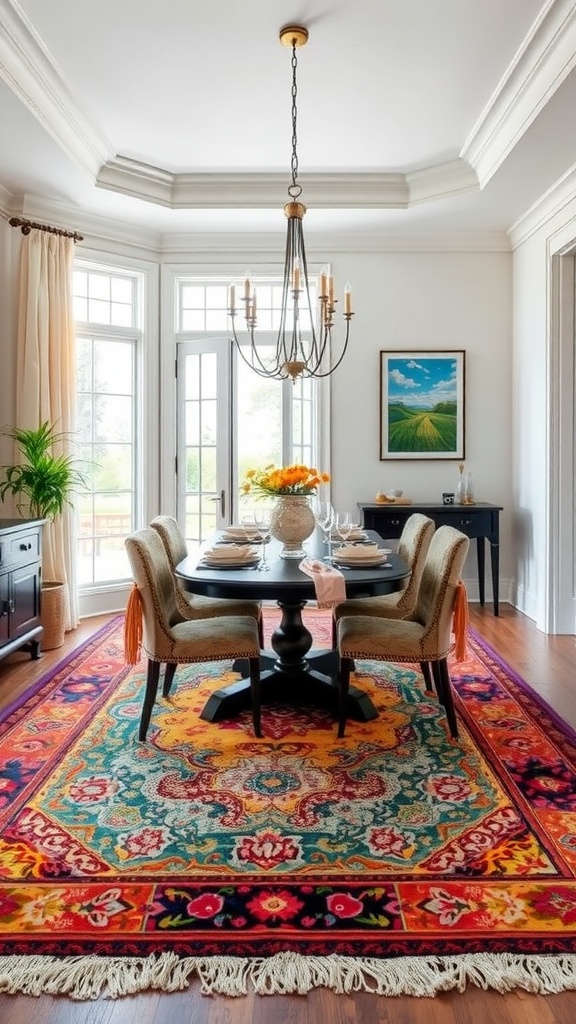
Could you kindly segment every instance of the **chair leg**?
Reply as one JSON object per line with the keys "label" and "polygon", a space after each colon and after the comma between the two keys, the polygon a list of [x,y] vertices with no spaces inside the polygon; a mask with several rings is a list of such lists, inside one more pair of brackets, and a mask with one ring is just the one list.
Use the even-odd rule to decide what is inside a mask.
{"label": "chair leg", "polygon": [[262,738],[261,723],[261,705],[260,682],[260,662],[259,658],[249,658],[252,713],[254,732],[257,738]]}
{"label": "chair leg", "polygon": [[441,674],[439,662],[435,661],[431,663],[431,665],[434,682],[439,701],[442,706],[445,706],[445,697],[443,679]]}
{"label": "chair leg", "polygon": [[350,673],[353,666],[353,661],[349,658],[341,658],[340,662],[338,675],[339,683],[339,705],[338,738],[344,737],[347,718],[349,689]]}
{"label": "chair leg", "polygon": [[433,692],[433,685],[431,672],[430,667],[430,662],[424,661],[420,662],[420,666],[424,681],[425,689],[428,693]]}
{"label": "chair leg", "polygon": [[457,721],[453,697],[452,686],[448,667],[447,658],[442,658],[438,663],[439,674],[442,680],[442,686],[444,698],[443,702],[452,738],[458,739],[458,732]]}
{"label": "chair leg", "polygon": [[167,663],[165,670],[163,688],[163,698],[168,698],[172,685],[177,667],[177,664]]}
{"label": "chair leg", "polygon": [[148,662],[146,687],[139,728],[139,741],[145,741],[153,707],[155,702],[158,685],[160,669],[160,662],[149,659]]}

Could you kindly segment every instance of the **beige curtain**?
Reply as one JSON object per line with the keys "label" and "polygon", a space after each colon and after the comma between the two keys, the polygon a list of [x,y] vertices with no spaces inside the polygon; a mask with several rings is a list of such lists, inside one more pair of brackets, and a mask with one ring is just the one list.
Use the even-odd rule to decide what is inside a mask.
{"label": "beige curtain", "polygon": [[[75,428],[76,382],[75,342],[72,291],[74,240],[34,228],[22,240],[18,318],[18,377],[16,411],[17,427],[33,430],[47,420],[60,432],[73,435]],[[45,524],[43,542],[43,579],[67,582],[68,603],[66,629],[70,630],[78,624],[77,543],[74,512],[67,507],[63,515],[54,523]]]}

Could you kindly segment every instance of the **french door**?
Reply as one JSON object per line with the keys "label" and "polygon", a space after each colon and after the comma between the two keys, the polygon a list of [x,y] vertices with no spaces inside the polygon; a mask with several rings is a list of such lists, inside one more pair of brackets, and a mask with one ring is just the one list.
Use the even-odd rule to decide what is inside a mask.
{"label": "french door", "polygon": [[[228,337],[204,334],[180,339],[177,348],[177,515],[189,546],[203,542],[215,530],[233,522],[240,514],[240,483],[247,469],[271,464],[284,465],[295,462],[315,465],[319,460],[319,383],[310,379],[296,382],[271,380],[261,377],[245,364]],[[272,334],[268,343],[275,344]]]}

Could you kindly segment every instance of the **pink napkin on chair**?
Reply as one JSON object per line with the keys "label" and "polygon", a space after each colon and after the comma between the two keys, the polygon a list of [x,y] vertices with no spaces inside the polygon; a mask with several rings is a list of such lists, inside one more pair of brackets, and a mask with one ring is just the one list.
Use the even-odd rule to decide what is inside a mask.
{"label": "pink napkin on chair", "polygon": [[312,559],[304,559],[299,565],[300,570],[313,579],[316,593],[316,599],[319,608],[330,608],[339,603],[346,600],[346,592],[344,576],[339,570],[321,561]]}

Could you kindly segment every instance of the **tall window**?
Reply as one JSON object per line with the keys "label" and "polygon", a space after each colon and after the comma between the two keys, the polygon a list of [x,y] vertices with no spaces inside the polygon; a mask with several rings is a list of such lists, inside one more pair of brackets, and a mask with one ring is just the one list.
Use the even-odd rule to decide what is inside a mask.
{"label": "tall window", "polygon": [[78,431],[81,457],[87,467],[88,491],[78,496],[76,503],[79,519],[79,578],[81,586],[97,586],[109,582],[132,578],[125,551],[124,538],[137,526],[138,488],[136,429],[137,415],[137,357],[141,334],[141,275],[77,264],[74,274],[74,302],[77,342]]}

